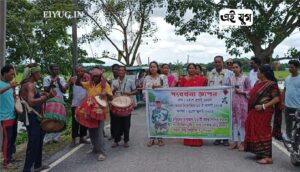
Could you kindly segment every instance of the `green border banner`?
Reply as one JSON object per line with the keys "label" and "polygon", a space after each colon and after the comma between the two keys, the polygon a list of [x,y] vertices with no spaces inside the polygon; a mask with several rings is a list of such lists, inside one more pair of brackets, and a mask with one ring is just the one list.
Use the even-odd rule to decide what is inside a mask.
{"label": "green border banner", "polygon": [[148,134],[149,137],[175,138],[214,139],[230,139],[232,136],[232,87],[226,86],[220,87],[201,87],[169,88],[153,89],[146,90],[146,107]]}

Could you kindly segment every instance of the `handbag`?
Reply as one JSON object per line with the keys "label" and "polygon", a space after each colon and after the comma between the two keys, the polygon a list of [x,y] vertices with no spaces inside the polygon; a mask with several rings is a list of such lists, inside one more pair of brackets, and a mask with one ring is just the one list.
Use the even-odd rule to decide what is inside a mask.
{"label": "handbag", "polygon": [[24,99],[19,96],[17,96],[16,99],[15,104],[15,108],[16,112],[18,115],[18,120],[24,123],[26,127],[27,126],[31,125],[29,124],[28,113],[32,113],[32,112],[37,115],[39,119],[42,119],[42,117],[36,110],[29,106],[29,105]]}

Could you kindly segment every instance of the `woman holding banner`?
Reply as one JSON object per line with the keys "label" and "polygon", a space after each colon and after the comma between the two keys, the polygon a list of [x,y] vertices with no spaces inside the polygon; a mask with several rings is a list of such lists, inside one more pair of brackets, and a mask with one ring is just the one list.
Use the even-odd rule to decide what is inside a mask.
{"label": "woman holding banner", "polygon": [[[188,75],[184,77],[181,78],[179,82],[179,86],[182,87],[194,87],[207,86],[207,78],[199,76],[196,75],[196,65],[193,63],[189,63],[187,67],[188,73]],[[203,143],[202,139],[184,139],[184,145],[191,146],[202,146],[203,144]]]}
{"label": "woman holding banner", "polygon": [[[234,87],[234,89],[232,97],[232,122],[233,134],[233,138],[234,144],[230,145],[229,149],[237,149],[240,151],[244,151],[244,147],[245,127],[245,121],[247,117],[248,109],[248,101],[247,96],[251,88],[250,80],[247,76],[243,76],[241,73],[241,63],[238,61],[234,61],[232,65],[233,73],[234,71],[234,76],[231,76],[228,81],[229,85]],[[239,137],[240,135],[240,143],[238,146]]]}
{"label": "woman holding banner", "polygon": [[280,119],[278,115],[282,115],[280,113],[276,113],[279,106],[280,98],[280,94],[276,79],[272,70],[269,65],[265,65],[260,67],[257,73],[258,79],[259,79],[251,90],[249,94],[249,110],[245,126],[245,151],[250,152],[256,154],[257,160],[256,162],[262,164],[273,164],[272,155],[272,130],[271,126],[272,116],[275,109],[274,123],[273,126],[273,134],[280,133],[281,125],[280,126],[281,121],[276,119]]}
{"label": "woman holding banner", "polygon": [[[160,72],[161,73],[157,62],[156,61],[152,61],[149,65],[149,72],[147,76],[145,77],[144,84],[144,89],[153,89],[157,88],[168,87],[167,77],[163,76],[165,75],[160,76]],[[155,144],[155,138],[150,138],[148,142],[147,141],[147,146],[149,147]],[[164,146],[164,143],[162,138],[158,138],[158,145],[160,146]],[[144,101],[145,99],[145,94],[144,96]]]}
{"label": "woman holding banner", "polygon": [[161,65],[162,73],[163,74],[167,77],[168,81],[169,88],[170,87],[175,87],[177,85],[177,81],[176,77],[172,74],[170,73],[170,69],[168,64],[163,64]]}

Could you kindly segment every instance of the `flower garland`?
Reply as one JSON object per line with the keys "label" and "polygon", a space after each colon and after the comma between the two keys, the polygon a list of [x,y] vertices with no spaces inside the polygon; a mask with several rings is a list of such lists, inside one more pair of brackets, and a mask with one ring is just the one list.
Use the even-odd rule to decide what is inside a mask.
{"label": "flower garland", "polygon": [[[219,85],[223,85],[222,84],[225,74],[223,70],[222,70],[219,75],[219,79],[218,82],[219,80]],[[210,79],[210,85],[214,85],[215,78],[216,72],[217,71],[213,71],[211,76]]]}

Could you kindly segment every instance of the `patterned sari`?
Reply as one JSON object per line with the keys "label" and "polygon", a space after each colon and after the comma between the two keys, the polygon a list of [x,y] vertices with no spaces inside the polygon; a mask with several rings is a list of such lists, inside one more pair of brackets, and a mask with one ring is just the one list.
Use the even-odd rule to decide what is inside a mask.
{"label": "patterned sari", "polygon": [[274,98],[279,96],[280,98],[280,93],[278,87],[276,83],[272,81],[263,81],[265,82],[256,83],[254,87],[251,90],[249,94],[250,97],[249,102],[249,108],[248,115],[246,120],[245,129],[246,134],[245,137],[245,152],[251,152],[262,158],[267,157],[272,157],[272,131],[271,124],[273,113],[275,112],[273,128],[273,136],[278,137],[281,133],[281,115],[280,110],[278,104],[272,107],[269,107],[264,110],[260,111],[255,110],[255,106],[264,104],[270,101]]}

